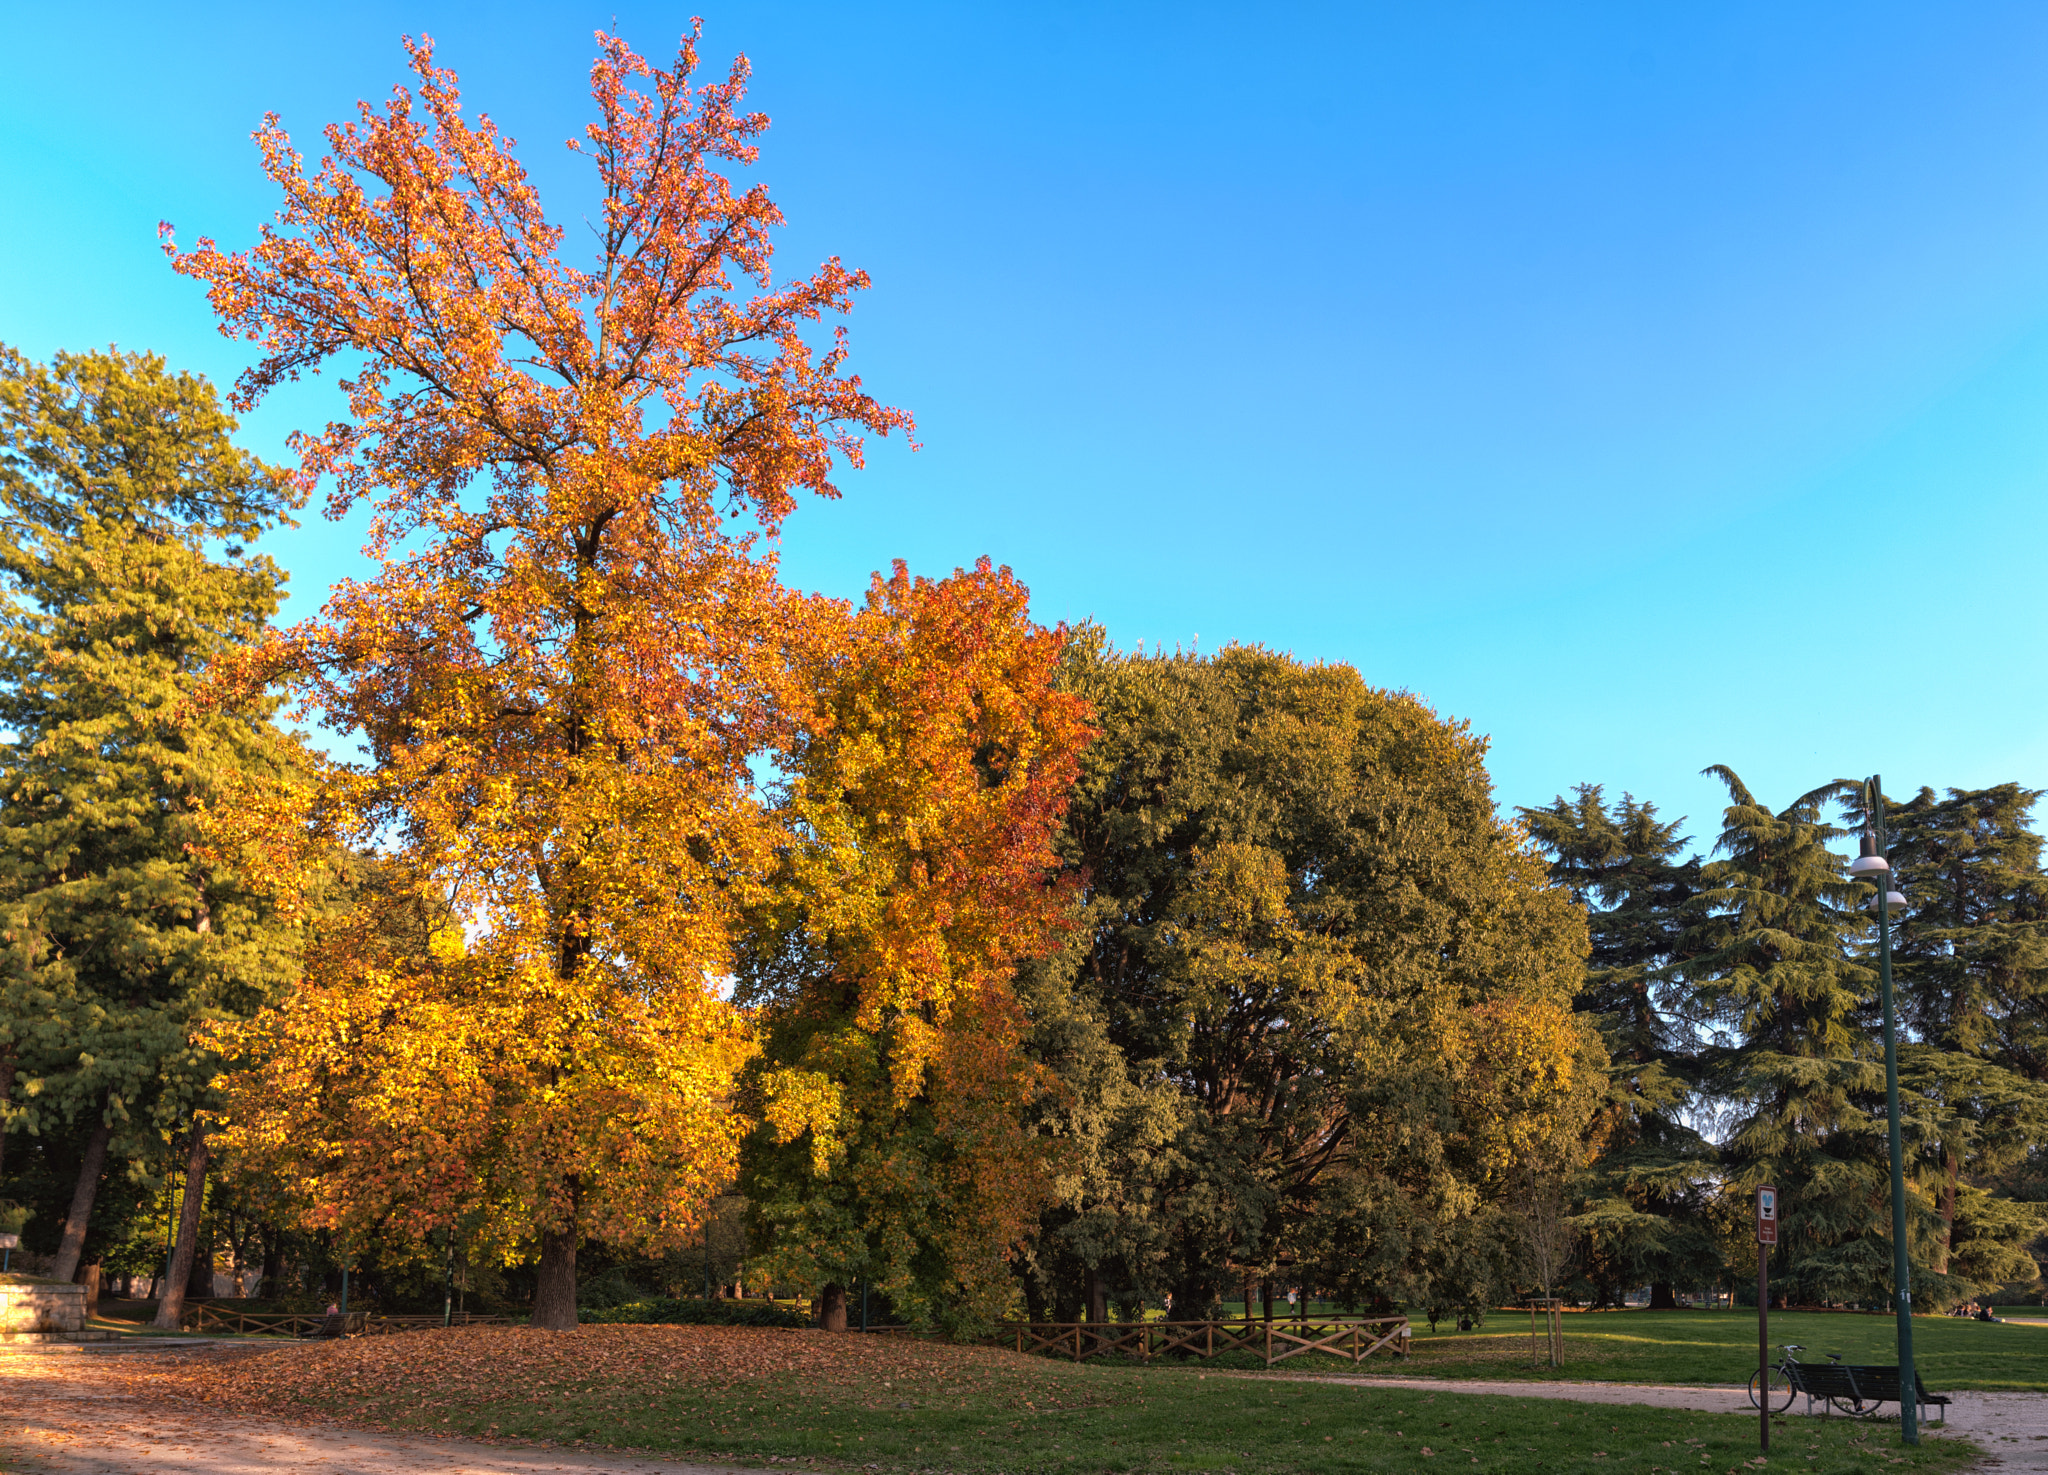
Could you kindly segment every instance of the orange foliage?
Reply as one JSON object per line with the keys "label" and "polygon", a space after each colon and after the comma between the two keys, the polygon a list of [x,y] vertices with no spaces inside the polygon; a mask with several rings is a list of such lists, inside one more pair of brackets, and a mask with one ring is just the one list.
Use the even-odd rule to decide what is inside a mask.
{"label": "orange foliage", "polygon": [[[1047,1189],[1040,1144],[1025,1131],[1021,1111],[1047,1085],[1019,1049],[1025,1021],[1010,987],[1015,963],[1050,949],[1070,911],[1052,847],[1089,731],[1085,702],[1054,687],[1067,635],[1032,623],[1023,585],[985,561],[944,581],[877,577],[865,606],[816,642],[805,677],[814,705],[786,759],[785,811],[795,835],[747,991],[759,1004],[766,1052],[759,1078],[770,1139],[751,1190],[777,1232],[774,1262],[781,1273],[813,1286],[862,1274],[911,1315],[986,1314],[1008,1293],[1007,1254],[1033,1221]],[[837,610],[818,610],[820,631],[831,630]]]}
{"label": "orange foliage", "polygon": [[566,979],[543,967],[519,968],[492,952],[466,957],[458,933],[442,931],[424,952],[391,952],[363,933],[376,908],[362,905],[314,950],[301,985],[275,1009],[251,1022],[214,1026],[215,1046],[249,1063],[226,1077],[222,1142],[248,1168],[261,1169],[304,1206],[304,1226],[334,1230],[344,1245],[380,1228],[418,1237],[454,1224],[473,1259],[517,1258],[543,1215],[605,1240],[670,1250],[690,1243],[702,1201],[725,1188],[743,1123],[730,1109],[729,1086],[752,1045],[722,1001],[692,990],[621,990],[590,968]]}
{"label": "orange foliage", "polygon": [[[816,353],[803,334],[867,283],[837,261],[775,286],[769,233],[783,219],[760,185],[736,193],[720,168],[752,163],[765,118],[742,111],[744,61],[722,82],[694,87],[695,34],[665,71],[605,35],[590,74],[597,118],[571,147],[593,163],[602,189],[595,261],[570,265],[515,152],[486,115],[464,120],[453,74],[434,65],[431,41],[407,42],[418,86],[325,131],[329,154],[310,172],[273,114],[255,136],[285,207],[249,252],[167,247],[178,271],[206,282],[224,331],[262,346],[234,396],[245,409],[276,385],[346,356],[349,417],[294,440],[303,485],[328,480],[330,517],[370,502],[375,577],[338,583],[321,615],[267,645],[237,674],[251,683],[288,678],[325,722],[365,744],[368,765],[333,769],[296,819],[356,845],[397,846],[419,883],[452,900],[473,937],[468,959],[354,975],[335,958],[267,1038],[295,1062],[337,1153],[377,1156],[409,1130],[320,1094],[318,1017],[360,1021],[370,999],[389,993],[379,1049],[399,1075],[423,1081],[424,1060],[483,1074],[447,1105],[490,1112],[517,1098],[499,1144],[524,1164],[491,1180],[528,1184],[493,1214],[570,1246],[591,1176],[634,1172],[585,1149],[597,1115],[648,1109],[673,1050],[707,1065],[690,1089],[705,1100],[746,1049],[744,1024],[713,991],[731,966],[731,929],[771,862],[781,829],[757,801],[748,762],[774,734],[793,608],[762,546],[804,488],[829,497],[835,457],[860,465],[862,436],[910,426],[846,371],[843,339]],[[674,1186],[643,1174],[650,1203],[605,1225],[686,1224],[696,1190],[731,1166],[731,1131],[702,1113],[663,1139]],[[587,1093],[526,1085],[567,1079],[636,1039],[654,1063]],[[252,1134],[273,1131],[259,1092],[236,1096]],[[330,1218],[344,1209],[325,1187],[348,1176],[325,1172],[306,1185]],[[434,1200],[424,1165],[392,1201]],[[243,834],[241,851],[289,857],[291,845]],[[488,1049],[507,1030],[520,1038],[511,1060]],[[555,1128],[563,1112],[584,1114],[587,1127]]]}

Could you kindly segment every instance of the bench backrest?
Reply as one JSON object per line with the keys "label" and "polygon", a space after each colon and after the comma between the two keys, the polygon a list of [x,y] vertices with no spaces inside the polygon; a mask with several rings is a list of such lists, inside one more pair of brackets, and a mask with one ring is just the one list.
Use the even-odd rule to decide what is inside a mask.
{"label": "bench backrest", "polygon": [[1848,1369],[1854,1380],[1857,1394],[1869,1402],[1900,1401],[1901,1389],[1898,1366],[1870,1365],[1855,1365]]}
{"label": "bench backrest", "polygon": [[[1833,1370],[1846,1376],[1852,1384],[1854,1396],[1871,1403],[1901,1401],[1901,1384],[1898,1365],[1842,1365]],[[1946,1399],[1928,1393],[1916,1370],[1915,1380],[1918,1402],[1924,1404],[1947,1403]],[[1832,1390],[1829,1396],[1840,1396]],[[1845,1387],[1840,1392],[1852,1391]]]}
{"label": "bench backrest", "polygon": [[1788,1369],[1788,1376],[1796,1392],[1819,1398],[1852,1397],[1859,1391],[1857,1385],[1851,1381],[1851,1369],[1837,1364],[1791,1364]]}

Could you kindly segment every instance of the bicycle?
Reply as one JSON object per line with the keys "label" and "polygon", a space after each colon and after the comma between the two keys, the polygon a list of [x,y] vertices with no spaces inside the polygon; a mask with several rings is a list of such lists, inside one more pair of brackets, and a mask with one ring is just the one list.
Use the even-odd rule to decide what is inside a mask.
{"label": "bicycle", "polygon": [[[1765,1372],[1752,1373],[1748,1387],[1751,1407],[1763,1408],[1765,1397],[1772,1401],[1771,1413],[1781,1413],[1788,1409],[1798,1393],[1792,1385],[1788,1369],[1799,1364],[1794,1354],[1806,1348],[1801,1344],[1782,1344],[1783,1357],[1768,1369],[1770,1375],[1767,1386]],[[1826,1354],[1832,1364],[1841,1364],[1841,1354]]]}

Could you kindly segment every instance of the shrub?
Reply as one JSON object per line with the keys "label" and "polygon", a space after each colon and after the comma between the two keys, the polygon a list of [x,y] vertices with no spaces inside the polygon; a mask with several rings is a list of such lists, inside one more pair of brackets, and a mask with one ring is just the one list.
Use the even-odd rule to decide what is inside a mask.
{"label": "shrub", "polygon": [[809,1317],[798,1311],[769,1301],[656,1298],[627,1303],[608,1308],[579,1309],[579,1321],[588,1324],[679,1324],[792,1328],[805,1328],[813,1324]]}

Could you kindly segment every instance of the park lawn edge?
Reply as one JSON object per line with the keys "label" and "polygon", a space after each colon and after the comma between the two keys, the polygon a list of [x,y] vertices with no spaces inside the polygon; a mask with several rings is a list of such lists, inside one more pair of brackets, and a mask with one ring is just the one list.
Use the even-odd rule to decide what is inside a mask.
{"label": "park lawn edge", "polygon": [[270,1352],[219,1357],[197,1393],[213,1406],[386,1433],[464,1437],[487,1443],[750,1465],[1000,1475],[1212,1471],[1220,1475],[1276,1475],[1463,1470],[1493,1475],[1630,1470],[1644,1475],[1794,1468],[1820,1475],[1861,1475],[1879,1465],[1946,1475],[1983,1457],[1975,1443],[1949,1435],[1910,1451],[1896,1450],[1897,1425],[1779,1418],[1772,1460],[1758,1466],[1754,1418],[1638,1405],[1592,1404],[1503,1393],[1387,1387],[1294,1374],[1032,1363],[995,1349],[944,1348],[945,1357],[873,1357],[846,1345],[836,1381],[793,1368],[738,1378],[674,1382],[661,1375],[659,1338],[637,1338],[637,1350],[658,1354],[628,1377],[583,1375],[576,1334],[536,1334],[559,1339],[526,1386],[492,1380],[488,1366],[453,1381],[432,1343],[451,1334],[435,1332],[374,1339],[382,1348],[330,1344],[331,1379],[310,1375],[285,1399],[251,1397]]}

